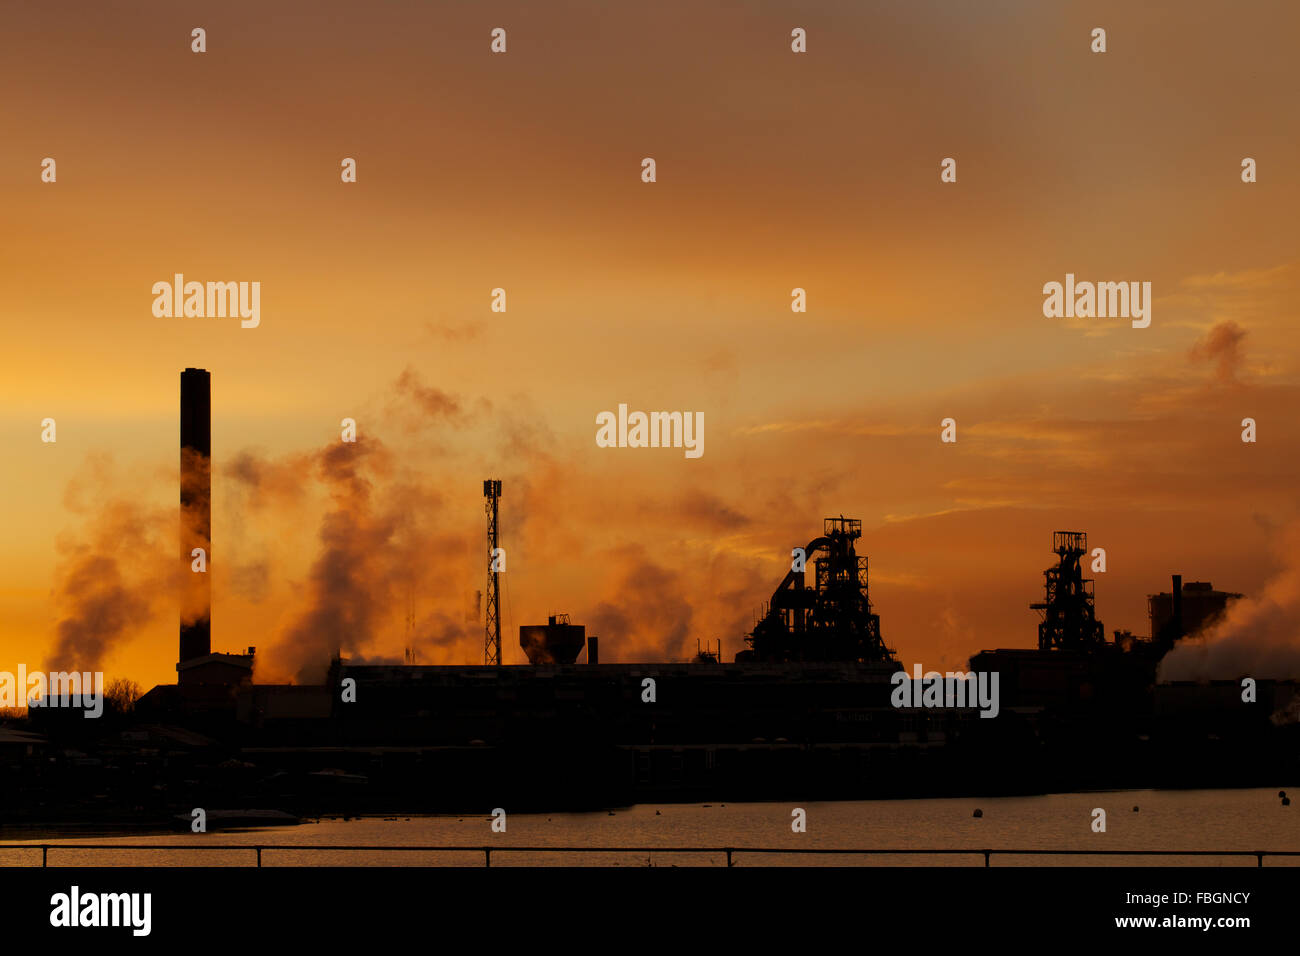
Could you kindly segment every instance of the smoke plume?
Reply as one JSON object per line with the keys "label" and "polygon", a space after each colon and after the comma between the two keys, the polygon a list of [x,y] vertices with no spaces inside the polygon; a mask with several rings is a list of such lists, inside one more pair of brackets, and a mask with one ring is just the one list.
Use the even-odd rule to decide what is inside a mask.
{"label": "smoke plume", "polygon": [[[272,456],[250,448],[182,469],[189,485],[213,466],[217,505],[211,536],[202,525],[209,503],[192,487],[177,519],[174,467],[159,467],[144,480],[116,480],[97,459],[68,491],[69,508],[85,517],[83,526],[66,539],[55,588],[60,615],[54,661],[62,669],[94,667],[116,647],[152,627],[169,635],[162,646],[175,647],[177,612],[189,622],[208,604],[190,569],[191,548],[217,546],[208,563],[216,606],[212,649],[257,644],[259,681],[319,682],[335,654],[358,661],[466,664],[483,660],[482,594],[487,559],[479,478],[500,476],[506,483],[501,537],[510,559],[502,583],[503,658],[522,661],[517,628],[563,610],[600,637],[606,661],[661,660],[693,656],[696,639],[711,644],[721,637],[728,658],[739,649],[755,608],[780,578],[772,557],[784,554],[784,535],[712,492],[670,490],[651,471],[645,488],[631,492],[619,481],[574,482],[583,466],[555,454],[558,442],[544,418],[518,402],[497,405],[440,391],[408,369],[360,415],[356,442],[333,436],[320,448]],[[592,535],[590,528],[608,515],[634,515],[635,537]],[[146,496],[173,504],[151,510],[138,503]]]}
{"label": "smoke plume", "polygon": [[53,591],[57,620],[54,646],[44,665],[51,670],[99,670],[107,656],[122,642],[134,636],[163,610],[159,596],[174,593],[181,580],[173,557],[177,539],[177,514],[147,507],[120,489],[123,484],[110,458],[92,455],[65,492],[65,506],[83,518],[79,527],[57,538],[58,560]]}
{"label": "smoke plume", "polygon": [[1289,526],[1281,535],[1281,552],[1286,562],[1284,569],[1267,583],[1259,597],[1247,597],[1230,604],[1222,619],[1203,636],[1182,641],[1163,659],[1159,672],[1159,680],[1235,679],[1247,676],[1258,679],[1288,679],[1300,677],[1300,557],[1300,521]]}

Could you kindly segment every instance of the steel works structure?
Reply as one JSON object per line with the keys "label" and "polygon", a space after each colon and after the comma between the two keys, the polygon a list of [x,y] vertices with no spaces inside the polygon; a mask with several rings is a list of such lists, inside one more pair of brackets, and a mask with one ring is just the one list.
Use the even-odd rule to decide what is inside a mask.
{"label": "steel works structure", "polygon": [[[868,558],[856,554],[854,542],[861,537],[861,521],[842,517],[824,519],[824,534],[793,555],[792,568],[772,596],[766,614],[746,639],[748,647],[737,655],[736,661],[782,662],[787,661],[825,661],[871,663],[895,662],[894,652],[881,641],[879,616],[873,612],[868,595]],[[806,563],[813,555],[814,583],[810,589],[806,584]]]}
{"label": "steel works structure", "polygon": [[1046,597],[1044,602],[1030,605],[1031,609],[1042,611],[1043,619],[1039,625],[1039,650],[1094,650],[1106,644],[1103,625],[1096,617],[1092,579],[1084,578],[1080,561],[1088,552],[1087,537],[1085,532],[1056,531],[1053,550],[1058,556],[1058,564],[1044,572]]}

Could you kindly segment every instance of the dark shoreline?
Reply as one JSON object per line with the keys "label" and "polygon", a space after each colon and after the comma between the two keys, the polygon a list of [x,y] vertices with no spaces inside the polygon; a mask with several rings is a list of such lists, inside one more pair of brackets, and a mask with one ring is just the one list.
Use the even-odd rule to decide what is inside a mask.
{"label": "dark shoreline", "polygon": [[[191,832],[170,815],[124,820],[118,813],[101,818],[8,820],[0,824],[0,843],[15,841],[39,841],[46,837],[64,839],[73,836],[174,836]],[[1052,796],[1061,794],[1156,793],[1227,790],[1273,789],[1275,784],[1247,783],[1166,787],[1114,787],[1055,789],[1038,792],[993,792],[864,796],[841,798],[813,798],[806,794],[796,799],[821,803],[845,803],[924,800],[978,800]],[[404,820],[475,816],[490,817],[489,809],[387,809],[356,811],[334,811],[301,815],[297,822],[263,826],[212,826],[207,833],[273,832],[284,829],[293,830],[327,821],[380,820]],[[602,813],[631,809],[636,806],[680,806],[706,803],[742,805],[785,802],[781,798],[761,799],[737,799],[733,797],[696,796],[688,799],[665,798],[596,806],[568,807],[549,806],[514,810],[518,814],[537,815],[545,813],[581,814]],[[1300,794],[1300,782],[1276,784],[1276,789]]]}

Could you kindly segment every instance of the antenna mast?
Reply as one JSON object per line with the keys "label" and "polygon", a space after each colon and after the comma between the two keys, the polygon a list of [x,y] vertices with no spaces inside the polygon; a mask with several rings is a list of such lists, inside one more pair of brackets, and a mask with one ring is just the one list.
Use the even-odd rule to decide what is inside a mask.
{"label": "antenna mast", "polygon": [[498,480],[484,480],[483,489],[487,519],[487,544],[488,550],[487,593],[485,623],[485,665],[501,665],[501,647],[499,605],[499,572],[495,570],[497,555],[499,551],[498,518],[498,501],[502,492],[502,482]]}

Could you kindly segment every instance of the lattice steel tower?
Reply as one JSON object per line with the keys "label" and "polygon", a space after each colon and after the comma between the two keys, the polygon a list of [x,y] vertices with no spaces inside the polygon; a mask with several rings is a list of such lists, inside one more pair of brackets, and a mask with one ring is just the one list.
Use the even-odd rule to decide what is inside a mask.
{"label": "lattice steel tower", "polygon": [[1059,558],[1057,566],[1045,570],[1045,602],[1030,605],[1042,613],[1043,619],[1039,626],[1039,650],[1092,650],[1105,644],[1103,623],[1096,619],[1092,579],[1084,578],[1080,560],[1089,553],[1086,532],[1054,532],[1054,552]]}
{"label": "lattice steel tower", "polygon": [[498,480],[484,480],[483,487],[487,525],[488,569],[487,573],[485,629],[485,665],[501,665],[501,647],[499,597],[499,572],[495,570],[499,546],[498,521],[498,502],[502,492],[502,482]]}

